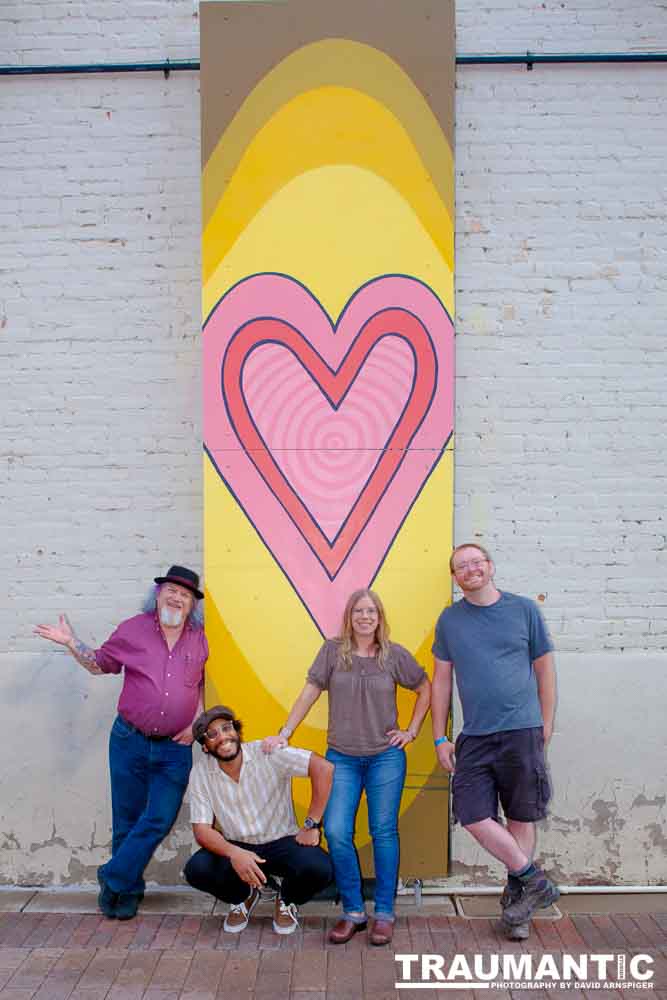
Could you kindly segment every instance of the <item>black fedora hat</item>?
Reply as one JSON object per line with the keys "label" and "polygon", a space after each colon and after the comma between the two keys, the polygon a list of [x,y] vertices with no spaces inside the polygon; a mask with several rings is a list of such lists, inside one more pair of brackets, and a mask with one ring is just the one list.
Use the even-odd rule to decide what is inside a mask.
{"label": "black fedora hat", "polygon": [[187,589],[196,596],[197,599],[201,599],[205,596],[199,589],[199,576],[194,571],[178,565],[172,565],[165,576],[153,578],[155,583],[160,584],[171,582]]}

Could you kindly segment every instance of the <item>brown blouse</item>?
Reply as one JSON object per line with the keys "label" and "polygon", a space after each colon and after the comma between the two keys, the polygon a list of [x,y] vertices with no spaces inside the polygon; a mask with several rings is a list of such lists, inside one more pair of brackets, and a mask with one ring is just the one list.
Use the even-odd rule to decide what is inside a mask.
{"label": "brown blouse", "polygon": [[327,640],[321,648],[307,675],[307,680],[328,693],[329,702],[328,719],[328,743],[330,747],[342,753],[354,756],[376,755],[389,747],[387,731],[397,728],[396,685],[412,690],[418,688],[427,675],[408,651],[398,644],[390,643],[389,655],[382,670],[376,657],[363,657],[352,653],[352,668],[346,671],[338,662],[339,640]]}

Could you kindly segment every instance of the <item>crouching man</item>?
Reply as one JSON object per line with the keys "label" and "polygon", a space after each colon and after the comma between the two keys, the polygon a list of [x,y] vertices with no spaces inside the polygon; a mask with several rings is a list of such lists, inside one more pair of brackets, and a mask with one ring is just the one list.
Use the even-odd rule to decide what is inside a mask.
{"label": "crouching man", "polygon": [[[204,756],[192,769],[189,787],[190,812],[194,836],[201,849],[189,860],[183,872],[190,885],[232,905],[224,921],[224,930],[231,933],[242,932],[260,898],[260,890],[270,876],[278,876],[282,883],[274,907],[273,930],[280,935],[292,934],[298,927],[297,906],[308,901],[332,881],[332,870],[328,854],[320,847],[321,820],[331,789],[334,766],[314,752],[287,746],[267,755],[261,751],[261,741],[242,743],[242,724],[230,708],[218,705],[201,714],[193,723],[193,736],[203,746]],[[302,828],[297,824],[292,799],[291,778],[309,776],[312,788],[310,807]]]}

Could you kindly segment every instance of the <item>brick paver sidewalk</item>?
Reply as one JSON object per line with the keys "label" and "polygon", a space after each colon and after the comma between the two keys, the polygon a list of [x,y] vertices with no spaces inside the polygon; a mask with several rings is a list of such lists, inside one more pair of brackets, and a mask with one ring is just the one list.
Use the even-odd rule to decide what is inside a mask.
{"label": "brick paver sidewalk", "polygon": [[[365,934],[359,934],[346,946],[330,946],[325,933],[334,920],[315,916],[304,917],[303,927],[291,937],[275,936],[268,916],[254,920],[240,936],[223,934],[219,915],[191,916],[148,914],[123,923],[92,914],[14,913],[0,914],[0,1000],[226,1000],[233,997],[251,1000],[408,1000],[433,995],[423,990],[394,988],[401,972],[393,953],[444,955],[449,963],[456,952],[466,955],[514,952],[540,954],[584,953],[635,954],[641,951],[654,957],[654,987],[650,995],[657,1000],[667,1000],[667,913],[626,915],[566,916],[559,920],[537,920],[528,942],[512,943],[502,937],[496,920],[438,916],[399,917],[392,949],[368,947]],[[479,991],[486,1000],[494,996],[522,998],[546,991]],[[447,990],[446,997],[476,1000],[478,990]],[[638,990],[628,988],[622,994],[605,989],[605,996],[637,996]]]}

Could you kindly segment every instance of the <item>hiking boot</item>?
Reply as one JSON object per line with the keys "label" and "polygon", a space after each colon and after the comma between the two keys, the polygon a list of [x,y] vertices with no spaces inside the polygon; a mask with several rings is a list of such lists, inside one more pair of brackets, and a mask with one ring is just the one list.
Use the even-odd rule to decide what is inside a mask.
{"label": "hiking boot", "polygon": [[520,898],[522,892],[520,884],[516,887],[508,881],[505,886],[502,894],[500,898],[500,904],[502,912],[501,917],[501,927],[506,937],[510,940],[526,940],[530,934],[530,923],[529,921],[513,926],[505,921],[504,914],[506,907]]}
{"label": "hiking boot", "polygon": [[503,920],[501,920],[501,925],[504,935],[509,940],[519,941],[528,939],[530,935],[530,920],[514,926],[508,924]]}
{"label": "hiking boot", "polygon": [[506,907],[517,900],[521,894],[521,887],[513,884],[508,880],[503,889],[499,902],[502,911],[506,910]]}
{"label": "hiking boot", "polygon": [[521,891],[519,896],[508,903],[503,910],[503,923],[510,927],[515,928],[527,922],[536,910],[547,907],[556,901],[560,895],[559,890],[543,871],[538,869],[533,875],[521,881]]}
{"label": "hiking boot", "polygon": [[274,908],[273,923],[273,928],[276,933],[282,935],[289,935],[295,932],[299,928],[297,906],[293,903],[287,904],[279,897],[277,897]]}
{"label": "hiking boot", "polygon": [[231,904],[223,924],[223,928],[226,932],[234,934],[239,933],[247,927],[250,917],[260,899],[260,892],[257,888],[253,888],[246,900],[238,904]]}

